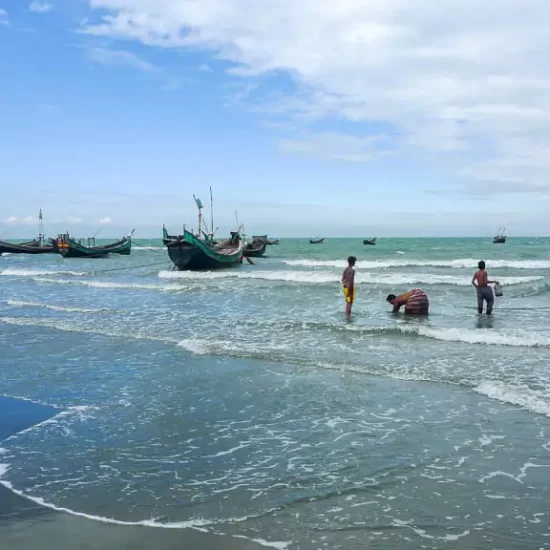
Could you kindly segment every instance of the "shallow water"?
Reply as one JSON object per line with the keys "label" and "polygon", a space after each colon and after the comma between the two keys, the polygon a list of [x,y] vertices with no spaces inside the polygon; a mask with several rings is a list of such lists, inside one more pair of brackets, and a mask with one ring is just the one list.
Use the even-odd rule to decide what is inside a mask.
{"label": "shallow water", "polygon": [[[418,547],[505,548],[550,546],[550,521],[544,503],[550,496],[550,239],[511,239],[504,246],[473,239],[381,240],[376,247],[364,247],[359,240],[331,240],[320,246],[290,239],[268,249],[270,257],[220,273],[170,272],[167,254],[157,241],[137,243],[131,256],[96,260],[68,260],[48,255],[38,258],[11,255],[0,257],[0,392],[59,408],[51,419],[2,442],[3,483],[41,502],[97,518],[175,528],[193,527],[262,541],[275,547],[310,548]],[[504,297],[497,299],[494,316],[477,316],[471,278],[478,260],[486,259],[490,276],[504,283]],[[426,319],[408,319],[390,314],[384,297],[413,287],[423,288],[430,296],[432,314]],[[339,279],[348,254],[357,255],[358,293],[352,321],[346,322]]]}

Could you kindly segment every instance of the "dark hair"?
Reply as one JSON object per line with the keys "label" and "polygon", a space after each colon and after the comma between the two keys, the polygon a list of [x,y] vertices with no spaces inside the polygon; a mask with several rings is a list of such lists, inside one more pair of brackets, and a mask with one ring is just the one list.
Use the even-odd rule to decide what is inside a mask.
{"label": "dark hair", "polygon": [[484,261],[481,261],[478,263],[478,267],[480,270],[485,269],[486,265]]}
{"label": "dark hair", "polygon": [[356,261],[356,257],[354,256],[349,256],[347,262],[348,260],[348,264],[353,265],[354,265]]}
{"label": "dark hair", "polygon": [[392,294],[389,294],[386,299],[387,302],[390,302],[396,298],[396,295]]}

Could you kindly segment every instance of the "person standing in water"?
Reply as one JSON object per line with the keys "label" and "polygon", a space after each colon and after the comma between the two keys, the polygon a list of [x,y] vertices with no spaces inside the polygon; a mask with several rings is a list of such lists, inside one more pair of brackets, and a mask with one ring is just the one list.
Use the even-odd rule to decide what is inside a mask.
{"label": "person standing in water", "polygon": [[488,285],[493,284],[499,284],[499,282],[495,280],[489,280],[485,262],[481,260],[478,264],[478,271],[473,275],[472,284],[476,287],[477,299],[478,313],[482,315],[484,302],[487,304],[486,309],[487,315],[491,315],[494,302],[494,297],[492,288]]}
{"label": "person standing in water", "polygon": [[350,256],[348,259],[348,265],[345,269],[342,276],[343,292],[345,297],[346,303],[346,317],[350,318],[353,303],[355,298],[356,291],[354,281],[355,275],[355,271],[354,267],[356,262],[356,257]]}
{"label": "person standing in water", "polygon": [[423,291],[419,289],[413,289],[398,296],[394,294],[389,294],[385,300],[393,306],[393,312],[397,314],[402,306],[405,306],[405,314],[412,315],[427,315],[429,311],[429,300],[427,294]]}

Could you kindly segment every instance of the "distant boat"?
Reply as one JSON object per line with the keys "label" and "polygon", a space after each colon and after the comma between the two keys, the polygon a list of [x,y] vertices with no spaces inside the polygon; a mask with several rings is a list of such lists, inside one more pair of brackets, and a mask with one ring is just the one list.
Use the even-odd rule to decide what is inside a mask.
{"label": "distant boat", "polygon": [[314,239],[310,239],[310,244],[322,244],[324,242],[325,238],[318,238]]}
{"label": "distant boat", "polygon": [[4,253],[17,254],[34,254],[53,253],[57,252],[55,244],[46,244],[44,233],[42,218],[42,212],[40,209],[38,218],[39,226],[39,234],[37,238],[31,241],[20,243],[11,243],[6,241],[0,240],[0,256]]}
{"label": "distant boat", "polygon": [[257,237],[253,237],[252,242],[248,244],[244,247],[243,256],[246,257],[260,257],[264,255],[268,244],[267,240],[267,236],[263,237]]}
{"label": "distant boat", "polygon": [[130,255],[131,251],[131,241],[134,229],[130,234],[115,242],[106,245],[96,246],[95,237],[88,238],[85,245],[82,239],[76,240],[70,237],[69,233],[59,234],[56,240],[57,252],[66,258],[94,258],[105,257],[111,254]]}
{"label": "distant boat", "polygon": [[493,243],[496,244],[502,244],[506,242],[506,239],[505,228],[499,228],[497,234],[493,239]]}
{"label": "distant boat", "polygon": [[[170,258],[177,270],[208,270],[234,266],[242,262],[244,245],[239,229],[231,232],[229,239],[219,242],[214,239],[213,217],[211,213],[211,232],[203,231],[204,224],[202,214],[203,205],[199,198],[194,197],[198,210],[198,219],[199,223],[196,235],[184,228],[183,235],[169,235],[167,229],[163,225],[163,242],[166,247]],[[211,211],[212,209],[212,191],[210,188],[211,200]]]}
{"label": "distant boat", "polygon": [[279,240],[278,238],[274,239],[269,239],[267,235],[256,235],[252,237],[253,241],[265,241],[267,245],[275,245],[279,244]]}
{"label": "distant boat", "polygon": [[364,245],[376,245],[376,238],[372,238],[374,239],[364,239],[363,242]]}

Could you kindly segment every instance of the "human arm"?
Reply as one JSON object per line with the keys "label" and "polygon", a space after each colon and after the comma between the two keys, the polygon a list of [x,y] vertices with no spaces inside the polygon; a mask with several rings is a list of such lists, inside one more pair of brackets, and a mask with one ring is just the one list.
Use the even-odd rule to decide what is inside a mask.
{"label": "human arm", "polygon": [[471,284],[475,287],[477,287],[476,281],[477,279],[477,273],[474,273],[473,277],[472,278]]}

